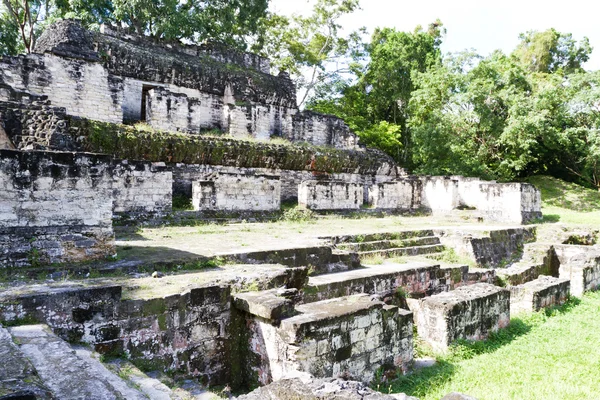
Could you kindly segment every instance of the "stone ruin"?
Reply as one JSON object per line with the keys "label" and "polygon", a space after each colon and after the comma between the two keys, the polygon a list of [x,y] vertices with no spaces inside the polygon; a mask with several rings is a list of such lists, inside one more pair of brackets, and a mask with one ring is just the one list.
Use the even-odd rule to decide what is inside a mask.
{"label": "stone ruin", "polygon": [[[466,209],[475,220],[504,225],[489,230],[453,228],[424,229],[319,238],[321,246],[221,255],[234,265],[217,271],[195,272],[169,294],[127,295],[143,285],[136,278],[56,285],[22,285],[0,291],[0,358],[10,367],[0,374],[0,395],[19,392],[23,398],[167,398],[184,398],[141,371],[132,379],[141,389],[128,388],[119,378],[122,369],[167,372],[186,382],[249,388],[287,380],[305,397],[326,398],[323,387],[357,396],[376,395],[357,382],[344,384],[339,378],[371,382],[383,368],[407,373],[414,362],[414,331],[435,349],[443,352],[457,339],[480,340],[509,323],[511,313],[536,310],[564,302],[570,294],[579,295],[600,285],[600,256],[585,246],[535,244],[536,226],[520,226],[542,216],[540,192],[529,183],[499,183],[455,176],[438,177],[410,175],[383,153],[363,147],[354,133],[338,118],[297,109],[295,88],[287,74],[271,75],[268,59],[214,45],[197,46],[157,42],[106,26],[99,32],[87,32],[77,21],[64,20],[50,26],[39,40],[34,54],[0,58],[0,265],[8,276],[35,274],[58,266],[92,270],[116,253],[113,222],[160,221],[172,216],[175,195],[190,200],[193,217],[220,216],[257,218],[279,212],[283,203],[291,201],[316,212],[413,213],[444,215]],[[98,154],[112,133],[139,121],[153,129],[146,137],[161,136],[186,155],[140,152],[144,157],[129,159],[121,157],[128,149],[113,145],[114,153]],[[103,355],[123,355],[127,359],[110,363],[111,372],[83,347],[72,353],[69,343],[84,343]],[[444,263],[418,257],[438,254],[448,248],[478,267]],[[408,257],[407,261],[368,265],[372,257]],[[272,144],[271,138],[287,139],[290,145]],[[273,386],[263,392],[276,393],[282,387]],[[228,137],[206,136],[216,130]],[[203,283],[191,283],[201,273]]]}

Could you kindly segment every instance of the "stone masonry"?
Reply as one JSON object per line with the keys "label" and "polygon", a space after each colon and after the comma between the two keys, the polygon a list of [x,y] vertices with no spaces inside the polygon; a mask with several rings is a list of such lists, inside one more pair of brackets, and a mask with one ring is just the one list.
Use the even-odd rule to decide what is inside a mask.
{"label": "stone masonry", "polygon": [[304,181],[299,185],[298,194],[298,204],[312,210],[359,210],[363,203],[363,186],[359,184],[339,181],[315,180],[313,181]]}
{"label": "stone masonry", "polygon": [[262,211],[275,211],[280,209],[281,187],[279,175],[257,174],[238,174],[216,173],[208,176],[203,180],[192,182],[192,203],[195,210]]}
{"label": "stone masonry", "polygon": [[419,300],[410,300],[409,305],[415,316],[415,320],[419,337],[426,341],[434,350],[443,351],[447,350],[450,344],[458,339],[473,340],[481,340],[487,338],[490,333],[507,326],[510,320],[510,291],[487,283],[478,283],[473,285],[461,287],[452,291],[438,294]]}
{"label": "stone masonry", "polygon": [[115,252],[112,224],[112,190],[111,159],[106,156],[66,153],[22,152],[9,150],[0,150],[0,241],[1,247],[0,266],[37,266],[48,263],[81,261],[112,256]]}

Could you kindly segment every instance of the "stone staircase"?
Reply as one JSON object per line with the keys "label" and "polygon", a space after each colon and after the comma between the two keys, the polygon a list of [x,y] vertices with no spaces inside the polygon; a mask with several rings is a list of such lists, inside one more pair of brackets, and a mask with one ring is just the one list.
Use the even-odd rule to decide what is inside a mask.
{"label": "stone staircase", "polygon": [[445,248],[440,242],[439,238],[435,236],[432,230],[418,230],[416,231],[409,231],[347,236],[339,236],[330,238],[336,249],[359,253],[358,254],[361,259],[377,256],[386,258],[395,257],[425,255],[429,255],[442,252]]}
{"label": "stone staircase", "polygon": [[67,400],[76,399],[171,400],[210,399],[212,395],[198,389],[199,385],[195,384],[187,390],[180,388],[173,390],[159,380],[144,373],[126,361],[117,359],[104,364],[100,361],[99,355],[86,347],[71,345],[58,337],[45,325],[24,325],[10,328],[0,328],[0,362],[9,368],[0,368],[0,395],[12,395],[16,399],[54,399]]}

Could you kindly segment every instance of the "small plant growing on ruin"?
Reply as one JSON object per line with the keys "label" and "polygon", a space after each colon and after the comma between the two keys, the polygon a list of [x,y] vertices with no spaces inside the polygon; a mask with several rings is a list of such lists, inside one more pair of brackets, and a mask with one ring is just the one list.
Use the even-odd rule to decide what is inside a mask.
{"label": "small plant growing on ruin", "polygon": [[290,222],[306,222],[314,220],[316,217],[313,211],[297,207],[284,210],[280,219],[281,221]]}

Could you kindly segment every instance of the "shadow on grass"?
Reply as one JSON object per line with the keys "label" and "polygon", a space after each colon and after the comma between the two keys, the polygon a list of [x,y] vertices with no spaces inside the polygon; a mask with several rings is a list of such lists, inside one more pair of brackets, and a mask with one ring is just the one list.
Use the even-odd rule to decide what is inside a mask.
{"label": "shadow on grass", "polygon": [[380,385],[380,390],[384,392],[397,393],[405,393],[410,396],[423,397],[450,381],[457,368],[459,362],[473,358],[480,355],[494,352],[511,343],[518,338],[527,334],[534,328],[541,325],[550,318],[559,315],[568,313],[580,304],[582,300],[572,297],[562,306],[552,307],[536,313],[512,318],[510,324],[506,327],[490,334],[487,340],[479,341],[473,341],[459,340],[453,344],[447,354],[437,357],[437,362],[433,366],[415,371],[409,375],[401,376],[390,382],[387,386],[384,384]]}
{"label": "shadow on grass", "polygon": [[556,214],[545,214],[541,219],[537,220],[536,219],[536,223],[555,223],[560,221],[560,215]]}

